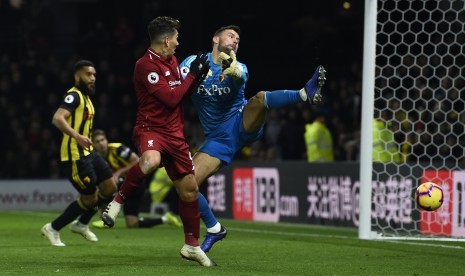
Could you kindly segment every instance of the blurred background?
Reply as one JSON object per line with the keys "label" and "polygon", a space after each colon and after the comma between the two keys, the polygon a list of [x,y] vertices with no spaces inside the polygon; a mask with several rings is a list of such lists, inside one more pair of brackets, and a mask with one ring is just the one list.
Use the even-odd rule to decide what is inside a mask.
{"label": "blurred background", "polygon": [[[269,112],[264,136],[261,140],[248,147],[235,157],[239,160],[306,160],[304,138],[305,124],[312,121],[315,114],[320,113],[327,115],[329,128],[334,141],[336,161],[358,160],[359,147],[363,34],[363,1],[303,1],[289,0],[275,6],[266,1],[238,1],[232,2],[206,1],[146,0],[135,1],[73,0],[0,0],[0,121],[2,153],[0,157],[0,179],[28,179],[63,178],[58,168],[61,132],[51,124],[51,120],[65,93],[73,85],[71,69],[73,63],[80,59],[90,59],[97,65],[97,93],[93,99],[96,110],[95,127],[106,131],[110,142],[122,142],[133,148],[131,137],[136,111],[136,104],[132,84],[132,72],[135,61],[145,52],[149,45],[146,26],[155,16],[166,15],[179,19],[182,23],[176,56],[180,62],[189,55],[211,50],[211,38],[215,29],[232,23],[241,27],[241,42],[237,58],[248,66],[250,77],[246,91],[247,99],[260,90],[301,89],[319,64],[327,69],[327,82],[323,91],[325,102],[316,108],[305,103]],[[186,100],[186,137],[194,149],[202,143],[203,137],[195,108]]]}

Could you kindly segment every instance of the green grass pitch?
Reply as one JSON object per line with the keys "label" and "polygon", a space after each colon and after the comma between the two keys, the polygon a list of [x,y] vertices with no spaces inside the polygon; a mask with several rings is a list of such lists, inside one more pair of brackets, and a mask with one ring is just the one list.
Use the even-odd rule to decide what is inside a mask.
{"label": "green grass pitch", "polygon": [[[207,268],[201,267],[197,263],[184,260],[179,256],[179,251],[183,244],[183,234],[181,229],[166,225],[145,229],[127,229],[121,216],[113,229],[93,229],[100,241],[96,243],[89,242],[79,235],[71,233],[68,227],[61,230],[61,238],[67,247],[52,247],[40,232],[42,226],[56,217],[58,213],[50,212],[16,212],[0,212],[0,275],[141,275],[222,275],[407,275],[463,275],[465,271],[465,242],[389,241],[369,241],[357,239],[357,229],[314,226],[298,224],[281,224],[220,220],[230,230],[227,238],[215,245],[208,255],[218,263],[217,267]],[[201,234],[205,234],[205,228],[201,227]]]}

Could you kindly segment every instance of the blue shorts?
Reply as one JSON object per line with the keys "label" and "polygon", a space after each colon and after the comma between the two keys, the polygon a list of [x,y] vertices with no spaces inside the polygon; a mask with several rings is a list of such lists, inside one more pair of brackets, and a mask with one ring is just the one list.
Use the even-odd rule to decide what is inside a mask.
{"label": "blue shorts", "polygon": [[238,110],[237,114],[221,124],[212,132],[208,134],[203,145],[199,149],[199,151],[222,160],[222,167],[227,166],[232,160],[236,152],[240,150],[245,146],[257,141],[263,134],[263,125],[257,132],[251,133],[244,132],[243,123],[243,112]]}

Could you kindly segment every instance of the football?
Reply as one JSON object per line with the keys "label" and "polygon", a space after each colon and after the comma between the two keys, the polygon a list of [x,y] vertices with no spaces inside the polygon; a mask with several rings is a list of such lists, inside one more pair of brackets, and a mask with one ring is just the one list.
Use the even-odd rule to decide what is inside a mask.
{"label": "football", "polygon": [[434,211],[441,207],[443,203],[443,191],[440,186],[432,182],[426,182],[418,186],[415,192],[415,200],[419,208],[426,211]]}

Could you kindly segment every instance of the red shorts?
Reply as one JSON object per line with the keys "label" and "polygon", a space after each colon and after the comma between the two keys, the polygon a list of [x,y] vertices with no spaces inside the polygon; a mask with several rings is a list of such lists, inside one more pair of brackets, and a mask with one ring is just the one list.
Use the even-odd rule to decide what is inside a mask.
{"label": "red shorts", "polygon": [[161,166],[165,167],[168,175],[172,181],[179,179],[188,174],[194,174],[194,167],[189,146],[185,140],[184,136],[169,136],[160,134],[154,129],[142,129],[138,127],[134,127],[133,139],[134,143],[140,155],[141,155],[148,150],[155,150],[161,153]]}

